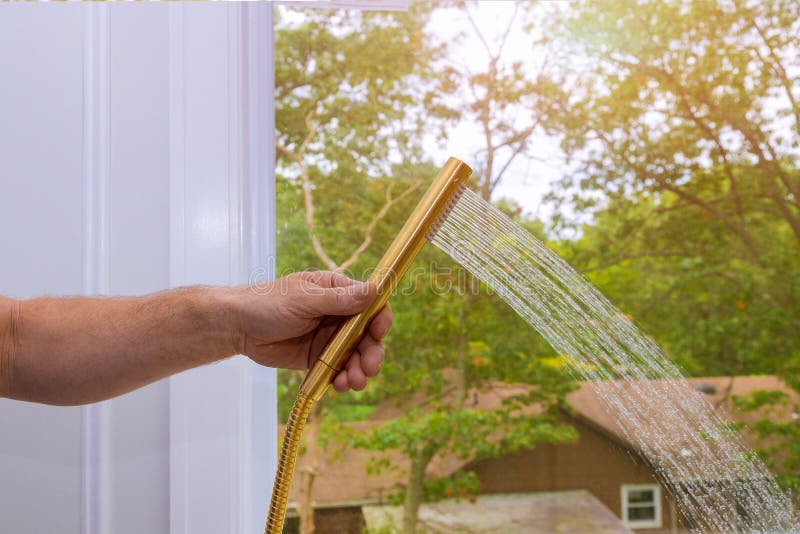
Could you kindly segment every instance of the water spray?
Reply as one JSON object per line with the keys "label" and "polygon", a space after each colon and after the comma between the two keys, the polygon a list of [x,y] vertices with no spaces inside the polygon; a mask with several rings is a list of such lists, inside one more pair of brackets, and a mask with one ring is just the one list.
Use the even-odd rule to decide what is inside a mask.
{"label": "water spray", "polygon": [[377,289],[377,297],[366,310],[346,320],[339,328],[323,350],[319,358],[307,374],[289,416],[277,468],[265,530],[265,534],[276,534],[282,531],[301,434],[312,406],[321,399],[333,379],[343,368],[349,356],[363,336],[370,322],[383,307],[422,248],[435,234],[466,188],[465,183],[473,171],[465,163],[455,158],[450,158],[441,170],[412,213],[378,264],[369,280]]}

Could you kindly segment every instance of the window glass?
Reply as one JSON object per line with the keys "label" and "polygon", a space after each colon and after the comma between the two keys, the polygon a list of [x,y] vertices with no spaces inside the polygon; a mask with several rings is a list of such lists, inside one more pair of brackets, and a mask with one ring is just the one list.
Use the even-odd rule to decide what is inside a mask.
{"label": "window glass", "polygon": [[634,508],[629,507],[628,512],[628,520],[651,520],[655,519],[655,506],[646,506],[648,507]]}
{"label": "window glass", "polygon": [[654,499],[653,490],[632,490],[628,492],[628,503],[652,503]]}

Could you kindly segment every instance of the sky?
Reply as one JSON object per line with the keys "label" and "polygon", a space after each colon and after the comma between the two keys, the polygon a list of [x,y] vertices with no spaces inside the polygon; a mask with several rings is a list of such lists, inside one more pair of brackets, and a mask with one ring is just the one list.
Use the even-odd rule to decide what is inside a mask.
{"label": "sky", "polygon": [[[535,159],[517,158],[494,193],[493,200],[508,198],[520,205],[527,214],[548,219],[552,212],[551,207],[542,202],[544,195],[550,190],[551,184],[560,174],[557,142],[552,138],[540,135],[533,142]],[[451,43],[452,62],[467,66],[474,71],[485,69],[489,56],[462,9],[435,10],[429,26],[430,31]],[[444,162],[450,155],[459,158],[474,166],[479,166],[481,162],[476,161],[476,152],[482,147],[482,135],[477,125],[465,121],[452,131],[443,147],[431,138],[426,143],[425,150],[437,161]],[[470,2],[470,11],[480,31],[493,48],[497,39],[508,27],[513,14],[515,2],[508,0]],[[528,65],[534,65],[542,59],[542,54],[531,46],[531,36],[523,29],[521,18],[516,17],[502,55],[509,61],[517,60]],[[331,2],[280,2],[293,7],[309,7],[322,6],[351,7],[363,4],[364,0],[347,1],[335,0]],[[388,7],[395,7],[402,0],[390,0]],[[302,17],[301,11],[296,11],[289,17]],[[463,32],[465,37],[459,40],[454,37]]]}
{"label": "sky", "polygon": [[[540,135],[533,141],[535,160],[518,158],[510,168],[495,192],[494,199],[506,197],[521,205],[526,213],[547,219],[552,210],[542,202],[543,197],[550,189],[552,181],[560,177],[557,142],[553,138]],[[453,45],[453,61],[466,65],[472,70],[477,71],[484,69],[488,63],[488,53],[473,29],[465,13],[461,9],[435,10],[429,28],[432,32],[452,42],[460,31],[466,36]],[[496,41],[508,27],[514,11],[514,1],[483,1],[470,3],[470,11],[477,26],[492,48],[496,48]],[[451,155],[472,163],[473,155],[482,145],[482,135],[477,126],[465,123],[452,132],[443,150],[430,141],[426,148],[441,159]],[[512,24],[510,35],[503,52],[508,61],[520,61],[525,65],[535,65],[542,61],[542,53],[531,45],[532,37],[523,29],[521,18],[517,17]]]}

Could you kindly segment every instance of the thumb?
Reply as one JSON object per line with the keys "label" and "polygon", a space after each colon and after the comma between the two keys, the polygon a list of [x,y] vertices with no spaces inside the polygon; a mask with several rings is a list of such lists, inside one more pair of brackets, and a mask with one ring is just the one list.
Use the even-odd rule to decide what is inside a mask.
{"label": "thumb", "polygon": [[376,295],[376,289],[373,284],[366,282],[357,282],[349,285],[322,289],[321,293],[314,297],[310,305],[321,315],[325,315],[344,316],[353,315],[362,311],[373,301]]}

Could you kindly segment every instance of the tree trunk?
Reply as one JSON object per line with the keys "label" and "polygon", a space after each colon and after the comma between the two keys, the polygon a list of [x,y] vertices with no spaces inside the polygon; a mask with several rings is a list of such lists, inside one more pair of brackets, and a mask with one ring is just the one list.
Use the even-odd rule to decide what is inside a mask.
{"label": "tree trunk", "polygon": [[312,493],[313,485],[316,474],[316,469],[312,466],[304,466],[301,470],[301,480],[302,484],[301,497],[300,501],[298,505],[299,509],[299,520],[300,518],[299,530],[300,534],[314,534],[315,530]]}
{"label": "tree trunk", "polygon": [[403,534],[416,534],[419,507],[422,503],[424,495],[424,484],[426,468],[433,456],[434,448],[430,445],[426,445],[417,451],[415,455],[411,458],[411,465],[409,471],[409,477],[407,489],[405,497],[402,531]]}
{"label": "tree trunk", "polygon": [[299,534],[313,534],[315,531],[313,501],[313,484],[319,468],[319,452],[318,437],[322,416],[322,403],[317,402],[312,409],[306,429],[306,450],[303,456],[303,466],[299,469],[301,476],[301,490],[298,502],[299,524]]}
{"label": "tree trunk", "polygon": [[467,382],[466,378],[468,350],[468,333],[465,325],[467,313],[465,308],[470,305],[472,300],[469,285],[465,293],[464,305],[458,311],[457,325],[453,348],[455,353],[456,363],[456,368],[454,406],[457,409],[463,407],[467,393]]}

